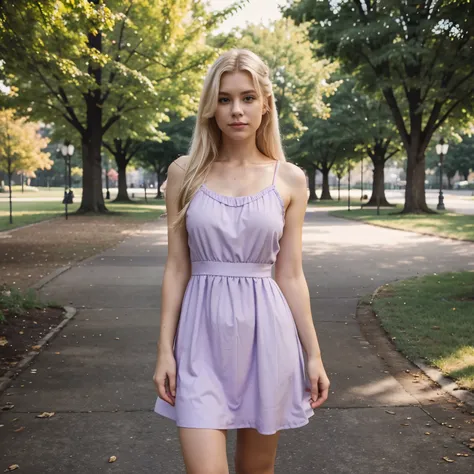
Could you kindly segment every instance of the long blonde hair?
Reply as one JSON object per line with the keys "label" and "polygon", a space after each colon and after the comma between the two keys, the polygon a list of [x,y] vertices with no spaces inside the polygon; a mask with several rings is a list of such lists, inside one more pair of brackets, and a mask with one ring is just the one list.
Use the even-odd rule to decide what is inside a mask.
{"label": "long blonde hair", "polygon": [[191,143],[188,153],[189,159],[182,186],[178,196],[179,213],[172,227],[178,227],[185,224],[186,213],[192,198],[205,179],[213,162],[217,157],[222,133],[219,128],[214,117],[218,102],[218,98],[221,76],[226,72],[235,72],[246,71],[250,73],[255,88],[259,96],[263,96],[267,111],[262,117],[262,121],[256,133],[256,146],[260,152],[277,160],[286,161],[281,142],[277,111],[268,67],[259,56],[247,49],[232,49],[219,56],[210,68],[204,81],[195,126]]}

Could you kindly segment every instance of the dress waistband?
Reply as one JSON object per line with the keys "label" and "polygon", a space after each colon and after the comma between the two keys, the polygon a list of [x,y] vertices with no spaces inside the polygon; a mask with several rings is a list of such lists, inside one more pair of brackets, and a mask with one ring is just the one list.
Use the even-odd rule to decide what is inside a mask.
{"label": "dress waistband", "polygon": [[273,264],[246,262],[230,262],[208,261],[192,261],[192,275],[217,275],[233,277],[249,277],[268,278],[272,276],[272,270]]}

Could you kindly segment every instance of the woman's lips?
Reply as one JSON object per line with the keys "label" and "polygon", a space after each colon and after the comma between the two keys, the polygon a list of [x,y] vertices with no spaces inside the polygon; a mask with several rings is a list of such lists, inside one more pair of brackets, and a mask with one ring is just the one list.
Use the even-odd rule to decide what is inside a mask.
{"label": "woman's lips", "polygon": [[230,126],[234,128],[239,129],[243,128],[247,126],[247,124],[242,123],[240,124],[231,124]]}

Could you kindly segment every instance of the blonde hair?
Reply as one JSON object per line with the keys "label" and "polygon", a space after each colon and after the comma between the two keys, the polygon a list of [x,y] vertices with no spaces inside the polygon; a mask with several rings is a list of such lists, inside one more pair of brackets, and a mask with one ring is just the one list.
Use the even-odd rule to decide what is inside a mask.
{"label": "blonde hair", "polygon": [[259,56],[247,49],[232,49],[219,56],[210,68],[204,81],[195,126],[191,143],[188,153],[189,159],[182,186],[178,196],[178,205],[179,211],[173,227],[178,227],[185,224],[186,213],[192,198],[206,178],[213,162],[217,157],[222,133],[219,128],[214,117],[218,102],[218,97],[221,78],[224,73],[245,71],[250,73],[255,88],[259,96],[263,96],[264,103],[267,111],[262,117],[262,121],[256,133],[256,146],[260,152],[277,160],[286,161],[281,142],[277,111],[268,67]]}

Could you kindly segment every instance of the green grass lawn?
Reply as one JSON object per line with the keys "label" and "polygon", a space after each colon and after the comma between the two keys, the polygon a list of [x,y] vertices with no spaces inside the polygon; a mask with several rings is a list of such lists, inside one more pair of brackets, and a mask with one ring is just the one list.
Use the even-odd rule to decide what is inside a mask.
{"label": "green grass lawn", "polygon": [[[312,201],[308,202],[308,205],[312,205],[320,207],[345,207],[347,210],[347,199],[339,201],[336,199],[332,200],[324,200]],[[351,200],[351,209],[352,207],[356,208],[359,207],[360,209],[361,201],[357,199],[353,200]],[[363,201],[366,202],[368,201]]]}
{"label": "green grass lawn", "polygon": [[[443,213],[428,215],[393,215],[395,209],[381,209],[379,217],[376,213],[376,209],[358,209],[349,211],[333,211],[329,214],[339,217],[362,221],[366,223],[398,229],[457,239],[474,241],[474,215],[464,215],[447,212]],[[399,205],[397,209],[402,209]]]}
{"label": "green grass lawn", "polygon": [[[65,212],[65,208],[59,199],[58,202],[53,201],[13,202],[13,225],[9,223],[9,206],[8,202],[0,202],[0,231],[8,230],[17,227],[38,222],[55,217],[64,216]],[[144,200],[138,200],[131,203],[120,203],[106,202],[107,208],[113,212],[104,215],[105,219],[108,215],[114,216],[122,216],[128,219],[135,219],[139,221],[145,221],[154,219],[164,212],[164,208],[158,208],[164,205],[164,200],[149,199],[147,204]],[[68,206],[68,212],[73,214],[79,207],[80,199],[75,199],[75,204]]]}
{"label": "green grass lawn", "polygon": [[447,273],[415,278],[386,285],[373,301],[373,307],[383,326],[392,337],[398,349],[411,359],[425,359],[428,363],[437,367],[445,374],[457,380],[462,387],[474,390],[474,272],[463,272],[459,273]]}

